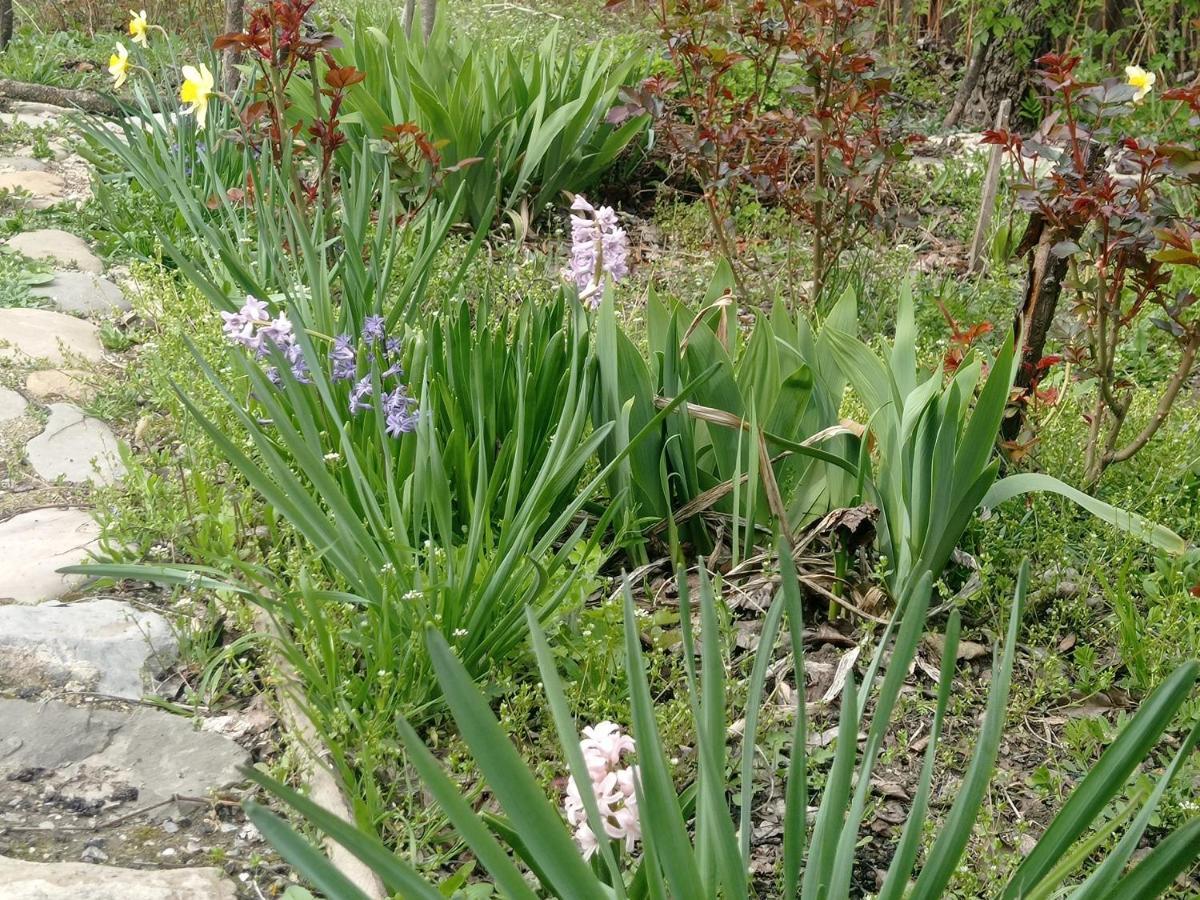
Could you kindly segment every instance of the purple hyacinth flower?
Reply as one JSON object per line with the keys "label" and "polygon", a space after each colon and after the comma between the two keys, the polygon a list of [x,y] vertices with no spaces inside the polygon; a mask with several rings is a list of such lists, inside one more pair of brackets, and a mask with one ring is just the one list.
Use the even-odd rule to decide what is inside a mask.
{"label": "purple hyacinth flower", "polygon": [[368,344],[372,344],[384,340],[385,334],[384,330],[385,326],[385,320],[383,316],[374,315],[366,317],[364,321],[362,336],[363,341]]}
{"label": "purple hyacinth flower", "polygon": [[329,357],[331,365],[331,376],[334,381],[353,380],[357,373],[357,352],[353,345],[351,335],[344,334],[336,337],[329,352]]}
{"label": "purple hyacinth flower", "polygon": [[419,414],[416,408],[416,401],[407,395],[407,386],[401,386],[384,396],[384,408],[386,424],[386,430],[389,435],[396,438],[405,433],[409,433],[415,430],[419,420]]}
{"label": "purple hyacinth flower", "polygon": [[293,344],[295,340],[293,326],[285,314],[281,313],[276,319],[259,329],[259,339],[264,348],[273,345],[284,351]]}
{"label": "purple hyacinth flower", "polygon": [[581,299],[590,300],[592,307],[598,306],[608,279],[619,281],[628,275],[628,245],[626,233],[619,226],[615,211],[610,206],[594,207],[581,195],[577,195],[572,205],[571,227],[572,243],[569,264],[562,271],[563,277],[576,286]]}
{"label": "purple hyacinth flower", "polygon": [[372,394],[372,386],[370,377],[366,376],[358,381],[351,390],[350,397],[350,410],[351,414],[355,414],[369,410],[372,408],[370,403],[364,400]]}
{"label": "purple hyacinth flower", "polygon": [[291,343],[284,351],[284,355],[291,367],[292,375],[299,384],[312,384],[308,365],[301,346],[296,343]]}

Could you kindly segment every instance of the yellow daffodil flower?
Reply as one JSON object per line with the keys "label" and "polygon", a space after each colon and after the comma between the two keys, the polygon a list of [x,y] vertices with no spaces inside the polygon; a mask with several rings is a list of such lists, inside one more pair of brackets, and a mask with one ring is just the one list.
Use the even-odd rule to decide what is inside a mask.
{"label": "yellow daffodil flower", "polygon": [[129,33],[133,42],[144,47],[148,45],[148,31],[149,27],[146,10],[139,12],[130,11],[131,19],[128,28]]}
{"label": "yellow daffodil flower", "polygon": [[1147,94],[1151,92],[1156,81],[1156,74],[1145,70],[1139,66],[1134,65],[1125,67],[1127,83],[1136,89],[1133,99],[1135,103],[1140,103]]}
{"label": "yellow daffodil flower", "polygon": [[127,80],[131,66],[128,52],[124,45],[118,42],[115,47],[116,52],[110,56],[108,70],[114,81],[114,89],[120,89]]}
{"label": "yellow daffodil flower", "polygon": [[207,106],[210,98],[214,93],[215,78],[203,62],[199,67],[187,66],[181,67],[184,81],[181,87],[180,97],[182,102],[186,105],[182,112],[186,114],[195,113],[198,126],[202,129],[205,125]]}

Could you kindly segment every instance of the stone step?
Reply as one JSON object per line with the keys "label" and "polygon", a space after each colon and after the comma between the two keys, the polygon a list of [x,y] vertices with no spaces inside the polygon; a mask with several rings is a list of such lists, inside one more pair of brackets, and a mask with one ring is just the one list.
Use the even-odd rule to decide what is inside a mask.
{"label": "stone step", "polygon": [[87,243],[77,236],[61,229],[39,229],[18,234],[8,239],[5,245],[31,259],[48,261],[63,266],[76,268],[80,271],[95,274],[102,274],[104,267],[100,259],[94,255]]}
{"label": "stone step", "polygon": [[[19,790],[21,794],[7,804],[8,810],[28,811],[28,825],[44,822],[48,808],[95,815],[118,809],[119,814],[143,812],[156,821],[195,807],[197,799],[244,781],[239,769],[250,761],[246,751],[226,736],[197,729],[190,720],[151,708],[107,709],[89,705],[77,707],[58,701],[36,702],[0,698],[0,722],[4,723],[0,746],[0,780],[6,781],[6,790]],[[5,822],[14,825],[6,809]]]}
{"label": "stone step", "polygon": [[110,427],[100,420],[87,416],[78,407],[64,403],[49,404],[50,415],[43,431],[26,443],[25,452],[30,464],[41,477],[52,481],[60,478],[73,483],[90,483],[101,486],[111,484],[123,477],[126,468],[120,458],[118,443]]}
{"label": "stone step", "polygon": [[26,170],[27,171],[0,172],[0,191],[18,192],[19,196],[14,199],[21,205],[31,209],[40,210],[49,208],[67,199],[66,182],[58,175],[49,172]]}
{"label": "stone step", "polygon": [[89,511],[77,508],[44,508],[23,512],[0,523],[0,558],[5,562],[0,567],[0,602],[35,604],[60,598],[86,580],[82,576],[58,574],[57,569],[87,561],[90,550],[96,548],[100,530]]}
{"label": "stone step", "polygon": [[51,301],[60,311],[87,315],[104,314],[127,310],[132,306],[120,288],[107,278],[88,272],[55,271],[53,280],[44,285],[33,287],[30,292],[33,296]]}
{"label": "stone step", "polygon": [[0,423],[1,423],[23,416],[28,404],[22,395],[8,388],[0,387]]}
{"label": "stone step", "polygon": [[52,603],[0,606],[0,688],[18,691],[34,688],[92,692],[136,701],[142,698],[149,677],[165,670],[178,658],[178,643],[170,624],[158,613],[139,610],[123,602],[106,597],[66,604]]}
{"label": "stone step", "polygon": [[99,339],[99,328],[91,322],[50,310],[19,308],[0,309],[0,358],[23,362],[45,359],[52,365],[60,366],[68,362],[68,355],[76,356],[90,362],[99,362],[103,357],[104,351]]}
{"label": "stone step", "polygon": [[235,900],[235,889],[219,869],[209,867],[153,870],[100,866],[87,863],[45,863],[31,862],[0,856],[0,889],[4,900]]}
{"label": "stone step", "polygon": [[38,400],[63,398],[79,403],[88,403],[95,395],[94,379],[87,371],[76,369],[47,369],[30,372],[26,379],[25,388],[27,394]]}

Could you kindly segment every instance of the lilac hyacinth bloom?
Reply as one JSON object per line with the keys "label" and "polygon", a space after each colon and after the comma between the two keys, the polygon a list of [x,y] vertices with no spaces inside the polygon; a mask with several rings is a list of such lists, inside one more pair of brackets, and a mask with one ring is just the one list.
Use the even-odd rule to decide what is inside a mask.
{"label": "lilac hyacinth bloom", "polygon": [[235,313],[222,311],[221,316],[224,322],[223,331],[229,341],[257,351],[260,342],[255,331],[270,320],[266,302],[248,295],[241,309]]}
{"label": "lilac hyacinth bloom", "polygon": [[385,320],[383,316],[373,315],[365,318],[362,333],[362,340],[368,344],[374,344],[384,339]]}
{"label": "lilac hyacinth bloom", "polygon": [[351,336],[347,334],[336,336],[329,352],[329,358],[331,365],[331,376],[334,381],[353,380],[357,373],[357,352],[353,345]]}
{"label": "lilac hyacinth bloom", "polygon": [[370,402],[364,402],[372,394],[372,385],[370,376],[366,376],[358,381],[351,390],[350,397],[350,413],[354,414],[372,409]]}
{"label": "lilac hyacinth bloom", "polygon": [[312,384],[309,368],[301,346],[294,342],[285,347],[284,355],[290,365],[292,374],[296,381],[301,384]]}
{"label": "lilac hyacinth bloom", "polygon": [[581,194],[576,196],[571,208],[572,245],[569,263],[562,271],[563,277],[575,285],[582,300],[590,300],[593,307],[598,306],[608,279],[618,282],[628,275],[628,243],[625,231],[619,227],[615,211],[610,206],[594,207]]}
{"label": "lilac hyacinth bloom", "polygon": [[419,416],[414,399],[408,396],[406,386],[401,385],[384,396],[384,409],[387,433],[396,439],[402,434],[411,432],[415,430],[419,420]]}
{"label": "lilac hyacinth bloom", "polygon": [[295,341],[293,326],[285,314],[281,313],[276,319],[261,327],[258,333],[258,348],[259,355],[266,355],[272,346],[277,347],[284,353]]}

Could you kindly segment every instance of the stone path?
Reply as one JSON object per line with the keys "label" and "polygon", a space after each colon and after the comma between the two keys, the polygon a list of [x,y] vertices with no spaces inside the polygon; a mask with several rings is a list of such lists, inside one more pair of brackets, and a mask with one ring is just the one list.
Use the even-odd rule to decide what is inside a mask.
{"label": "stone path", "polygon": [[[239,783],[250,756],[213,717],[204,730],[190,717],[171,714],[145,701],[177,663],[180,645],[171,622],[160,612],[122,596],[88,596],[82,576],[59,574],[58,568],[86,561],[99,547],[100,530],[87,508],[97,489],[118,487],[125,473],[118,437],[129,423],[107,423],[87,406],[117,362],[101,344],[99,322],[130,308],[128,297],[83,238],[57,228],[33,229],[7,240],[8,249],[50,265],[55,277],[32,292],[48,309],[0,308],[0,896],[7,900],[53,900],[80,897],[120,900],[220,900],[253,895],[209,864],[238,846],[265,848],[256,832],[237,818],[238,804],[218,797]],[[0,192],[9,191],[7,203],[39,211],[86,198],[77,158],[33,159],[31,147],[0,150]],[[21,105],[0,114],[0,146],[8,123],[59,128],[67,112],[44,106]]]}

